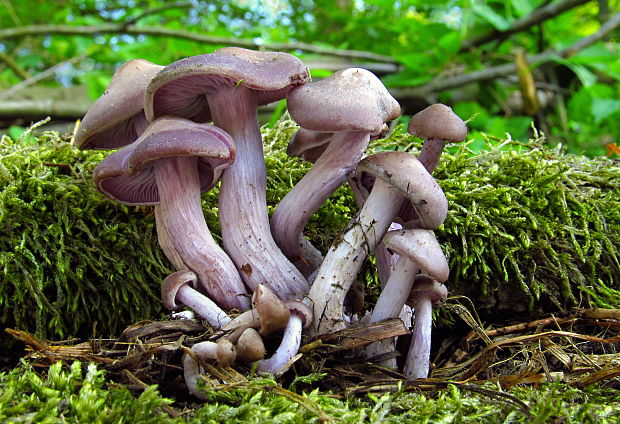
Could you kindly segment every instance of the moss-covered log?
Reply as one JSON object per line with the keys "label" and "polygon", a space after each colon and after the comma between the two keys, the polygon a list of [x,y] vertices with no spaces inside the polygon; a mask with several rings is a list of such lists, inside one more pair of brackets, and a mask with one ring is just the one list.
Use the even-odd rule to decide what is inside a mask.
{"label": "moss-covered log", "polygon": [[[562,310],[579,303],[583,306],[618,305],[620,281],[620,166],[615,160],[564,155],[560,150],[541,147],[540,140],[527,143],[490,143],[487,150],[474,153],[467,146],[455,148],[443,157],[435,174],[449,200],[450,215],[437,234],[449,257],[452,271],[448,285],[452,292],[471,296],[481,308]],[[27,330],[49,338],[117,334],[121,328],[137,320],[156,317],[163,312],[159,299],[159,283],[172,269],[158,247],[150,208],[131,208],[110,202],[93,188],[91,172],[106,152],[80,152],[56,133],[47,133],[36,139],[25,137],[17,142],[4,137],[0,143],[0,326]],[[295,127],[291,121],[280,121],[273,129],[265,130],[264,139],[269,178],[267,198],[272,209],[309,166],[285,155],[285,146]],[[355,212],[355,204],[346,188],[339,189],[313,218],[306,232],[324,251]],[[408,135],[398,131],[389,139],[375,142],[372,150],[416,150],[420,146]],[[208,226],[218,233],[216,190],[205,195],[203,203]]]}

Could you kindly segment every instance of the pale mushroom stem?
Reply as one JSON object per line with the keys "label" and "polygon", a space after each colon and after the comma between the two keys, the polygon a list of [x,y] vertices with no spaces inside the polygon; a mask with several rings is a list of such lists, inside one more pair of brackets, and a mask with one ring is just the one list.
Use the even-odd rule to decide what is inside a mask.
{"label": "pale mushroom stem", "polygon": [[181,286],[176,294],[176,300],[188,307],[208,322],[213,328],[218,329],[230,322],[231,318],[210,299],[188,285]]}
{"label": "pale mushroom stem", "polygon": [[223,250],[217,245],[208,228],[203,215],[200,192],[200,182],[196,157],[173,157],[158,160],[154,168],[155,176],[161,202],[155,207],[158,234],[162,234],[159,240],[164,253],[178,270],[189,269],[197,275],[199,284],[215,302],[226,309],[237,308],[241,310],[249,310],[250,304],[246,289],[233,263]]}
{"label": "pale mushroom stem", "polygon": [[431,336],[432,328],[432,311],[433,307],[430,299],[421,299],[415,303],[415,311],[414,326],[412,334],[412,338],[408,355],[408,359],[404,369],[404,375],[410,380],[427,377],[430,369]]}
{"label": "pale mushroom stem", "polygon": [[309,294],[309,298],[312,303],[314,320],[312,328],[317,335],[340,330],[346,327],[342,309],[345,297],[368,255],[373,252],[376,246],[383,236],[405,200],[404,196],[400,192],[381,179],[377,178],[372,191],[358,215],[350,224],[342,236],[342,240],[331,247],[317,273]]}
{"label": "pale mushroom stem", "polygon": [[441,156],[446,143],[446,141],[438,138],[429,138],[424,141],[420,154],[418,158],[420,162],[427,170],[431,175],[437,166]]}
{"label": "pale mushroom stem", "polygon": [[[390,277],[381,293],[373,310],[370,322],[376,323],[389,318],[399,317],[402,314],[405,303],[412,289],[416,274],[419,272],[419,267],[411,260],[401,255],[398,260]],[[387,339],[369,345],[366,349],[366,357],[370,358],[396,350],[395,349],[395,339]],[[388,367],[396,368],[396,358],[391,358],[378,364]]]}
{"label": "pale mushroom stem", "polygon": [[303,321],[302,317],[292,312],[289,321],[283,335],[281,343],[272,356],[268,359],[263,359],[258,362],[258,370],[264,372],[274,374],[280,374],[286,371],[291,364],[291,362],[298,352],[301,342],[301,337],[303,326]]}
{"label": "pale mushroom stem", "polygon": [[357,165],[368,145],[371,136],[366,132],[345,131],[334,133],[331,141],[324,152],[317,160],[313,166],[295,186],[281,201],[274,212],[271,221],[271,230],[275,241],[285,254],[302,272],[307,278],[319,267],[322,261],[322,255],[319,250],[313,247],[303,235],[303,229],[310,218],[336,189],[342,185],[350,174],[354,172]]}
{"label": "pale mushroom stem", "polygon": [[274,241],[270,231],[266,202],[266,168],[264,160],[260,130],[256,114],[257,102],[254,94],[246,88],[239,86],[223,88],[207,96],[214,124],[230,134],[236,144],[237,154],[236,161],[222,174],[219,201],[219,210],[224,248],[235,263],[248,287],[253,291],[261,283],[267,284],[284,300],[299,298],[307,294],[309,286],[306,280],[290,261],[282,253]]}

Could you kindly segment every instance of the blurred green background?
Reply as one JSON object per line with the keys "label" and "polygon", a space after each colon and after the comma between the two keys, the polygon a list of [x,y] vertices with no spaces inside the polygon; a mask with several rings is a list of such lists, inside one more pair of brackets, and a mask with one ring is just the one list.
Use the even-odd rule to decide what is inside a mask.
{"label": "blurred green background", "polygon": [[[31,122],[50,116],[61,131],[71,131],[75,120],[83,115],[92,101],[102,94],[116,67],[128,60],[141,57],[163,66],[182,57],[207,53],[225,45],[282,50],[298,55],[308,64],[315,80],[347,67],[363,67],[379,75],[402,106],[406,117],[437,101],[451,105],[463,119],[470,119],[471,137],[482,142],[481,132],[500,138],[527,139],[535,127],[545,133],[549,143],[566,145],[569,151],[594,156],[614,153],[620,130],[620,66],[618,38],[620,22],[620,0],[583,1],[508,0],[391,1],[373,0],[285,0],[191,1],[115,0],[32,1],[0,0],[0,131],[16,138]],[[262,111],[263,122],[273,122],[284,109],[273,105]]]}

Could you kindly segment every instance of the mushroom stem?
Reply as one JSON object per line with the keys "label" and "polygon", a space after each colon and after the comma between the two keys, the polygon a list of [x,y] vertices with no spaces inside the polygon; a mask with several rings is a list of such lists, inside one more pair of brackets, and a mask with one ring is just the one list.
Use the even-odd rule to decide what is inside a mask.
{"label": "mushroom stem", "polygon": [[191,309],[208,322],[214,328],[218,329],[230,322],[231,318],[210,299],[188,285],[181,286],[176,295],[176,300]]}
{"label": "mushroom stem", "polygon": [[199,284],[217,303],[226,309],[237,308],[241,310],[249,310],[250,302],[246,295],[247,291],[233,263],[212,237],[205,221],[200,198],[200,180],[198,174],[197,158],[186,156],[159,159],[154,167],[155,176],[161,202],[154,207],[160,244],[166,255],[178,270],[190,269],[197,275]]}
{"label": "mushroom stem", "polygon": [[[419,271],[419,267],[412,261],[404,256],[400,256],[390,277],[380,295],[371,316],[370,323],[376,323],[389,318],[398,317],[403,313],[403,308],[412,288],[415,276]],[[375,357],[395,350],[395,339],[387,339],[373,343],[367,346],[365,354],[367,358]],[[396,368],[396,362],[395,358],[391,358],[381,362],[379,365]]]}
{"label": "mushroom stem", "polygon": [[314,165],[281,201],[274,212],[271,221],[271,230],[275,241],[289,259],[300,267],[303,274],[307,277],[320,266],[323,255],[305,239],[302,232],[310,217],[347,178],[354,171],[370,140],[369,132],[352,131],[334,132],[334,134],[324,153],[318,158]]}
{"label": "mushroom stem", "polygon": [[254,93],[241,86],[223,87],[207,96],[214,124],[230,134],[236,144],[237,154],[236,161],[222,174],[219,202],[219,210],[224,248],[240,271],[242,278],[252,291],[261,283],[267,284],[284,300],[299,298],[307,294],[309,286],[306,280],[282,253],[274,241],[270,231],[266,202],[266,167],[264,162],[261,136],[256,114],[257,101]]}
{"label": "mushroom stem", "polygon": [[301,335],[303,327],[303,320],[301,316],[292,312],[290,318],[283,335],[281,343],[273,355],[268,359],[263,359],[258,362],[258,370],[264,372],[274,374],[280,374],[286,372],[292,363],[292,360],[298,353],[301,342]]}
{"label": "mushroom stem", "polygon": [[423,144],[422,149],[418,158],[420,162],[427,170],[431,175],[437,166],[441,156],[446,143],[446,141],[441,139],[433,138],[427,138]]}
{"label": "mushroom stem", "polygon": [[431,334],[432,326],[432,311],[433,307],[430,298],[419,299],[415,304],[415,311],[414,326],[412,334],[412,338],[408,354],[408,358],[404,370],[404,375],[410,380],[427,377],[430,369]]}
{"label": "mushroom stem", "polygon": [[313,329],[315,333],[320,334],[341,330],[345,328],[345,322],[342,309],[345,297],[368,255],[373,252],[377,244],[383,236],[405,200],[404,196],[397,190],[381,179],[376,179],[374,187],[359,213],[342,236],[341,241],[331,247],[319,269],[309,293],[309,297],[313,303]]}

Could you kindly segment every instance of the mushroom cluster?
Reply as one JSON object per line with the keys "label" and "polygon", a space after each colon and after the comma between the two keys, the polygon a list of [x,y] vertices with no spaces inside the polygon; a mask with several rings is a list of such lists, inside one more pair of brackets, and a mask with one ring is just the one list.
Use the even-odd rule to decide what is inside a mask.
{"label": "mushroom cluster", "polygon": [[[400,116],[400,106],[376,76],[360,67],[343,70],[312,83],[306,65],[291,54],[226,47],[209,54],[189,57],[162,67],[140,59],[127,62],[116,71],[106,92],[92,105],[77,131],[76,144],[81,149],[116,149],[96,167],[93,178],[98,189],[111,199],[127,205],[153,205],[159,244],[176,271],[162,281],[162,302],[169,310],[190,309],[223,335],[217,340],[197,343],[186,349],[183,361],[186,383],[191,393],[200,397],[197,381],[206,360],[226,367],[236,362],[257,363],[257,370],[277,375],[286,371],[297,359],[302,335],[315,336],[400,316],[413,333],[411,346],[403,369],[407,378],[427,377],[429,370],[431,310],[447,297],[448,264],[432,231],[441,225],[447,214],[447,199],[431,174],[446,143],[464,140],[468,128],[446,105],[434,104],[413,117],[408,131],[425,140],[420,157],[397,151],[364,155],[370,140],[386,135],[388,122]],[[266,171],[256,107],[286,98],[289,114],[301,126],[288,145],[288,153],[314,163],[313,167],[281,201],[270,219],[266,211]],[[324,255],[302,233],[310,217],[338,187],[348,182],[360,207],[356,216]],[[367,257],[375,253],[383,288],[373,311],[360,318],[363,303],[348,296]],[[221,247],[211,234],[201,210],[201,194],[220,183],[218,205],[221,228]],[[371,343],[363,354],[370,361],[395,351],[394,339]],[[262,337],[280,336],[279,346],[269,354]],[[396,367],[393,355],[381,365]]]}

